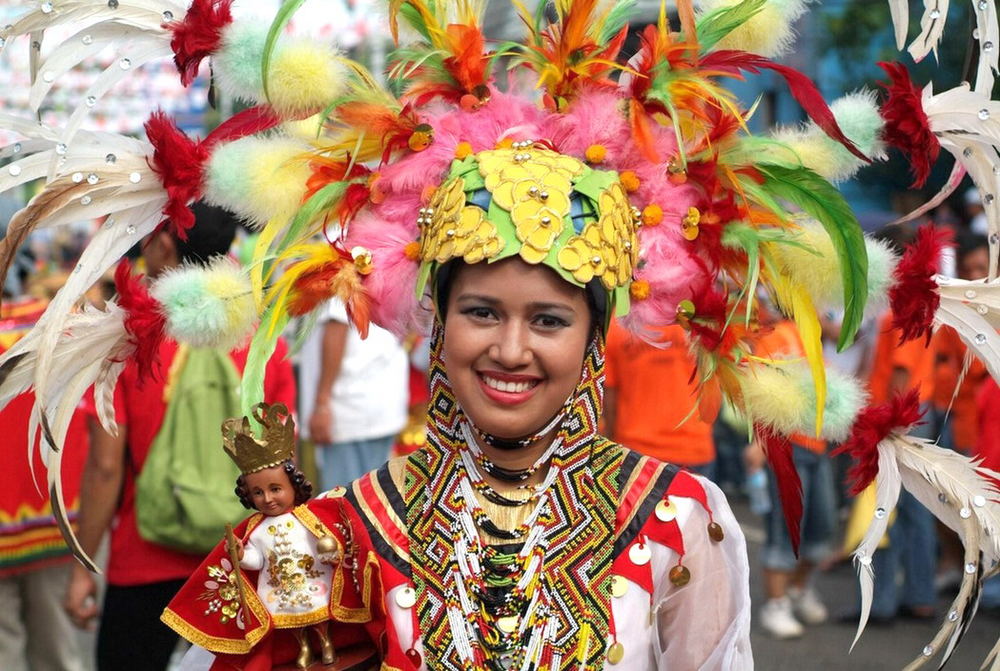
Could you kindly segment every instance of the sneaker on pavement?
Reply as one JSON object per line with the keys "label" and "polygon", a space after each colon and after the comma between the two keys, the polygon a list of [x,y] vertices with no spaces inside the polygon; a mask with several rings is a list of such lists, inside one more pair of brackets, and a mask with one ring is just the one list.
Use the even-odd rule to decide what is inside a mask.
{"label": "sneaker on pavement", "polygon": [[760,610],[760,624],[765,631],[772,636],[779,639],[787,639],[800,637],[804,632],[803,625],[793,616],[792,603],[788,596],[780,598],[768,600]]}
{"label": "sneaker on pavement", "polygon": [[795,588],[789,588],[788,597],[792,604],[792,609],[795,616],[801,623],[808,625],[818,625],[828,620],[828,613],[827,609],[820,599],[815,589],[810,587],[804,590]]}

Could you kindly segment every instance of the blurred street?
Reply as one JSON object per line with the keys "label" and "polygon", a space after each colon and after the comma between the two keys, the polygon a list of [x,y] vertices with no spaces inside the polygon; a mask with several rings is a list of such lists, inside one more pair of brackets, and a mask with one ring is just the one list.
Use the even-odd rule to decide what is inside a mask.
{"label": "blurred street", "polygon": [[[850,563],[843,563],[817,576],[816,587],[832,616],[828,623],[807,629],[805,636],[792,640],[777,640],[764,633],[757,622],[759,605],[763,602],[763,590],[758,561],[764,531],[760,519],[750,511],[745,501],[732,500],[734,510],[747,537],[751,571],[751,594],[754,604],[752,639],[756,669],[763,671],[849,671],[893,671],[902,669],[919,654],[935,633],[940,621],[921,622],[899,618],[890,626],[869,625],[855,650],[848,656],[848,651],[855,632],[855,624],[839,624],[836,617],[855,608],[856,576]],[[946,668],[961,671],[973,671],[979,668],[992,646],[1000,635],[1000,617],[996,611],[979,613]],[[949,594],[947,599],[940,600],[938,606],[941,618],[946,613],[951,599]],[[935,659],[924,668],[935,669],[939,662]]]}

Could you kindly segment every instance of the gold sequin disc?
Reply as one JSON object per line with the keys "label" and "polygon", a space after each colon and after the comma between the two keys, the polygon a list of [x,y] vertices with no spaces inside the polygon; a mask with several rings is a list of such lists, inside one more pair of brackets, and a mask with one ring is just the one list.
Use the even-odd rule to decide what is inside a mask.
{"label": "gold sequin disc", "polygon": [[518,623],[518,616],[506,616],[498,619],[497,621],[497,625],[500,630],[508,634],[513,632],[517,629]]}
{"label": "gold sequin disc", "polygon": [[398,591],[395,596],[395,600],[398,606],[405,609],[411,608],[415,605],[416,599],[415,591],[412,587],[406,586]]}
{"label": "gold sequin disc", "polygon": [[611,593],[614,598],[619,598],[625,595],[628,590],[628,581],[621,576],[613,575],[611,579]]}
{"label": "gold sequin disc", "polygon": [[655,514],[658,519],[663,522],[669,522],[674,520],[677,515],[677,508],[673,501],[668,499],[659,501],[655,508]]}
{"label": "gold sequin disc", "polygon": [[633,544],[629,551],[629,557],[632,562],[637,565],[643,565],[649,562],[651,557],[651,550],[647,544]]}
{"label": "gold sequin disc", "polygon": [[709,536],[713,541],[717,542],[721,542],[725,536],[723,528],[719,524],[715,522],[711,522],[708,526],[708,532]]}
{"label": "gold sequin disc", "polygon": [[679,587],[684,586],[689,583],[691,577],[690,572],[687,568],[681,565],[679,565],[672,568],[669,573],[669,578],[672,584]]}
{"label": "gold sequin disc", "polygon": [[613,665],[620,663],[624,657],[624,646],[620,642],[616,642],[610,646],[607,655],[608,662]]}

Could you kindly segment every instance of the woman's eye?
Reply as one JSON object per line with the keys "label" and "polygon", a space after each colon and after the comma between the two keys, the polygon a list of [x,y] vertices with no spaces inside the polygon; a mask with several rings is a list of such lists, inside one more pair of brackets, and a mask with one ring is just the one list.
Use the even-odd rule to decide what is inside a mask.
{"label": "woman's eye", "polygon": [[539,315],[534,322],[542,328],[550,329],[563,328],[569,326],[569,323],[565,320],[559,317],[552,315]]}
{"label": "woman's eye", "polygon": [[475,319],[484,320],[488,320],[495,317],[493,310],[491,308],[483,307],[470,307],[462,311],[462,314],[469,316]]}

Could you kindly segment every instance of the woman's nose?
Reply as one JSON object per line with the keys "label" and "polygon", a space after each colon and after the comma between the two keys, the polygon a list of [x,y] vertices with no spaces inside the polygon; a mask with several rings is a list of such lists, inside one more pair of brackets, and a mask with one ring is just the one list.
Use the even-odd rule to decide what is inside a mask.
{"label": "woman's nose", "polygon": [[526,325],[511,321],[505,328],[497,330],[497,340],[491,347],[489,353],[490,357],[504,368],[515,369],[528,365],[532,359],[532,351],[530,345],[529,332]]}

